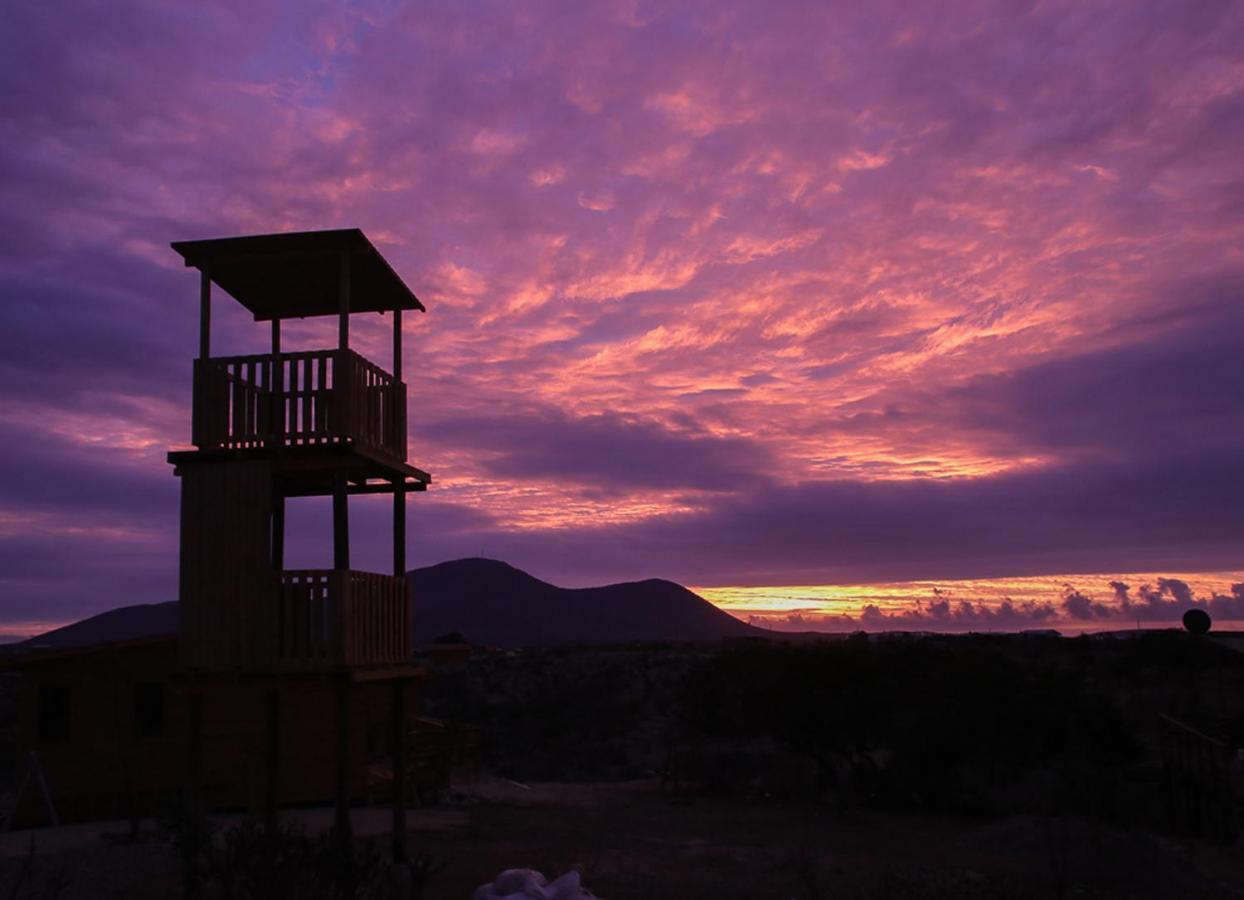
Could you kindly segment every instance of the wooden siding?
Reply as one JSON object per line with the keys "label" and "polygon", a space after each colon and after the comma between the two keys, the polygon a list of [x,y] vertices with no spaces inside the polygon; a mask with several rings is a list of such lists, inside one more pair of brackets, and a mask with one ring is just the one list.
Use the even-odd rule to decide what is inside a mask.
{"label": "wooden siding", "polygon": [[[207,808],[261,810],[265,793],[265,709],[268,686],[250,681],[211,681],[198,686],[175,680],[177,665],[174,640],[149,646],[75,655],[30,666],[22,672],[18,696],[16,766],[18,779],[24,774],[31,751],[35,753],[62,822],[167,813],[186,784],[187,690],[203,692],[203,791]],[[277,800],[283,805],[330,803],[334,797],[336,722],[331,712],[336,688],[333,679],[305,678],[280,682],[280,767]],[[356,801],[368,797],[369,766],[386,762],[387,744],[375,740],[388,734],[391,713],[390,686],[386,681],[353,686],[350,720],[350,791]],[[40,686],[61,684],[70,690],[69,733],[60,740],[40,740],[37,726]],[[138,684],[160,684],[163,690],[164,718],[159,733],[140,733],[135,721],[135,689]],[[48,821],[40,791],[27,788],[14,823],[24,826]],[[411,703],[411,718],[417,715],[417,703]]]}
{"label": "wooden siding", "polygon": [[271,462],[231,462],[185,466],[182,475],[180,598],[180,645],[183,664],[189,668],[228,669],[244,667],[257,659],[270,656],[270,611],[278,593],[279,573],[273,570],[270,547],[273,486]]}

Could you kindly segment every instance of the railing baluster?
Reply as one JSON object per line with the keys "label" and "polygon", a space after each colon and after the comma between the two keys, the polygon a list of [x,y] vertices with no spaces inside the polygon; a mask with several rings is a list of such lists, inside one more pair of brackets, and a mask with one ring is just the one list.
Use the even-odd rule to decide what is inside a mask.
{"label": "railing baluster", "polygon": [[233,375],[232,370],[232,365],[225,367],[228,389],[228,410],[226,414],[225,427],[225,433],[230,441],[228,445],[232,446],[232,438],[235,433],[236,405],[236,380]]}
{"label": "railing baluster", "polygon": [[327,385],[328,381],[328,358],[324,355],[318,355],[318,376],[316,401],[316,430],[322,441],[330,434],[331,422],[329,418],[329,412],[325,401],[328,395]]}
{"label": "railing baluster", "polygon": [[314,434],[315,424],[312,412],[313,393],[314,389],[312,359],[305,356],[302,360],[303,378],[303,386],[304,390],[302,398],[303,414],[303,430],[308,439]]}
{"label": "railing baluster", "polygon": [[255,385],[256,396],[255,405],[255,446],[260,447],[264,446],[267,435],[267,423],[269,408],[267,400],[270,393],[269,387],[270,383],[269,360],[261,358],[257,361],[256,368],[257,375]]}
{"label": "railing baluster", "polygon": [[240,370],[240,363],[232,367],[231,382],[232,410],[232,418],[230,434],[232,446],[237,445],[241,419],[241,408],[243,404]]}
{"label": "railing baluster", "polygon": [[245,434],[246,446],[253,446],[257,430],[255,418],[257,404],[255,370],[254,360],[248,360],[245,366],[245,396],[246,414],[245,419],[246,429]]}

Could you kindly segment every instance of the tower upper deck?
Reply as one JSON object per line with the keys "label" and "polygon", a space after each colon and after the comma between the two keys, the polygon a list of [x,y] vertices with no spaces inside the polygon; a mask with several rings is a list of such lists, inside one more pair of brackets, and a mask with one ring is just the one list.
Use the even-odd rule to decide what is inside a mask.
{"label": "tower upper deck", "polygon": [[[182,487],[180,653],[184,665],[195,671],[316,672],[405,665],[409,657],[409,596],[405,573],[405,506],[407,493],[425,490],[432,477],[407,463],[406,386],[402,379],[402,313],[425,308],[359,229],[176,242],[172,246],[200,275],[200,347],[194,363],[193,449],[169,453]],[[289,497],[332,496],[333,568],[286,570],[284,563],[285,512]],[[385,493],[393,496],[393,574],[356,571],[350,565],[348,503],[350,495]],[[238,356],[212,354],[212,288],[222,288],[258,320],[271,322],[271,352]],[[350,319],[354,313],[385,313],[393,317],[392,371],[386,371],[349,347]],[[283,352],[280,325],[286,318],[337,315],[337,347]]]}
{"label": "tower upper deck", "polygon": [[[197,450],[169,454],[176,465],[204,458],[203,454],[253,458],[277,453],[286,467],[296,461],[304,468],[319,460],[327,470],[347,468],[352,482],[360,486],[373,478],[404,482],[408,489],[421,489],[431,478],[407,464],[406,386],[402,379],[402,312],[425,308],[359,228],[174,242],[171,247],[200,272],[200,348],[195,364],[192,439]],[[231,356],[212,355],[212,286],[223,289],[260,321],[272,322],[272,353]],[[349,348],[349,321],[354,313],[390,313],[393,319],[393,369],[390,373]],[[339,320],[337,348],[281,352],[281,323],[283,319],[336,314]],[[298,488],[315,493],[328,488],[318,482]]]}

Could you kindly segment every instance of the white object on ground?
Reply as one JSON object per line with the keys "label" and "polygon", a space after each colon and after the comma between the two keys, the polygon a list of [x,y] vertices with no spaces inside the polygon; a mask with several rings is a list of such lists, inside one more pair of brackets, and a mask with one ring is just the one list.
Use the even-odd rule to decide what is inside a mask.
{"label": "white object on ground", "polygon": [[571,870],[550,883],[539,871],[527,869],[510,869],[502,872],[492,883],[482,885],[476,889],[471,900],[588,900],[595,896],[582,887],[579,872]]}

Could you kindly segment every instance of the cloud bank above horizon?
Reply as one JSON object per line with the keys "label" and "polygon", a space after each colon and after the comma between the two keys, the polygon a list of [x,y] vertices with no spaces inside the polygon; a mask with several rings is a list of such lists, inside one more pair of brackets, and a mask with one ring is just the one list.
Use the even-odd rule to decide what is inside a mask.
{"label": "cloud bank above horizon", "polygon": [[[9,619],[56,619],[176,596],[177,487],[163,452],[187,441],[197,285],[167,245],[175,239],[360,225],[430,309],[407,322],[412,461],[438,478],[411,506],[410,564],[488,554],[565,585],[659,576],[699,585],[824,584],[1120,572],[1230,572],[1244,568],[1244,375],[1238,348],[1244,313],[1244,15],[1240,3],[1058,3],[920,8],[881,2],[860,13],[810,2],[509,4],[372,2],[84,5],[71,16],[47,4],[18,3],[0,40],[0,216],[7,239],[1,246],[0,586]],[[353,521],[362,567],[384,569],[382,505],[359,501]],[[324,510],[291,518],[293,561],[310,565],[328,558]],[[220,302],[218,353],[263,351],[267,332]],[[332,323],[309,321],[286,329],[289,348],[329,345]],[[387,368],[385,319],[360,325],[361,350]]]}
{"label": "cloud bank above horizon", "polygon": [[1083,574],[966,581],[935,581],[864,585],[698,589],[705,598],[751,624],[777,631],[930,631],[935,632],[1057,630],[1065,634],[1147,628],[1180,628],[1183,615],[1194,608],[1210,614],[1215,630],[1238,630],[1244,623],[1244,584],[1239,573],[1206,573],[1180,577],[1139,573],[1113,576]]}

